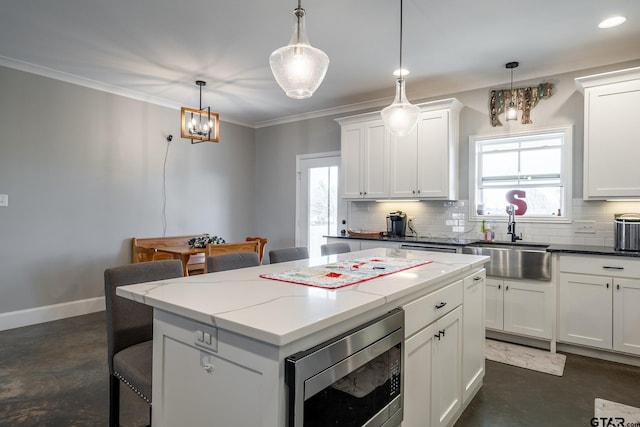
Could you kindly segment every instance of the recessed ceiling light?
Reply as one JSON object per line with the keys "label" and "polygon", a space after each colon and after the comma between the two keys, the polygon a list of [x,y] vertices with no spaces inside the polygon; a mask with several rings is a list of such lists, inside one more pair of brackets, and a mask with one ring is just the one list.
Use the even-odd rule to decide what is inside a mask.
{"label": "recessed ceiling light", "polygon": [[626,21],[626,18],[622,16],[615,16],[606,19],[599,23],[598,27],[601,28],[611,28],[620,25]]}
{"label": "recessed ceiling light", "polygon": [[411,72],[407,69],[403,69],[405,68],[401,69],[402,70],[398,69],[393,72],[393,76],[400,77],[402,73],[403,76],[409,75],[408,74]]}

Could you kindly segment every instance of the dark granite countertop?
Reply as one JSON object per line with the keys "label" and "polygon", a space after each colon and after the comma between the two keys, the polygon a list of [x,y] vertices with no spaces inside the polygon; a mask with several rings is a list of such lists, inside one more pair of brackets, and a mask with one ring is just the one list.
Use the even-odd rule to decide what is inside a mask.
{"label": "dark granite countertop", "polygon": [[359,240],[375,240],[385,242],[413,243],[460,247],[472,244],[479,240],[471,239],[454,238],[444,237],[416,236],[396,237],[385,236],[383,237],[374,237],[350,236],[343,236],[327,235],[323,237]]}
{"label": "dark granite countertop", "polygon": [[[326,236],[324,237],[360,240],[377,240],[387,242],[412,243],[430,245],[461,247],[483,243],[484,240],[422,236],[390,237],[386,236],[382,237],[372,237],[370,238],[358,236]],[[640,258],[640,251],[620,251],[608,246],[552,244],[546,247],[546,252],[570,254],[600,255],[611,256],[636,257]],[[528,246],[526,245],[545,246],[538,243],[525,242],[519,241],[517,245]],[[502,243],[509,246],[511,242],[492,242],[497,246]]]}
{"label": "dark granite countertop", "polygon": [[625,251],[615,250],[613,247],[605,246],[577,245],[563,245],[556,244],[548,246],[547,252],[570,254],[604,255],[609,256],[639,257],[640,257],[640,252],[636,251]]}

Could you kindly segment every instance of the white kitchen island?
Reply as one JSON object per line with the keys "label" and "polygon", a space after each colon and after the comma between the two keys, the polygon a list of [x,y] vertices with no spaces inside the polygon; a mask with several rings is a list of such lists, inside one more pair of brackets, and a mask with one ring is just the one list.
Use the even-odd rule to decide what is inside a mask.
{"label": "white kitchen island", "polygon": [[[154,307],[153,422],[154,427],[192,426],[283,427],[287,425],[286,387],[284,383],[284,358],[323,342],[398,307],[405,308],[407,348],[411,347],[410,342],[440,321],[429,305],[443,298],[452,298],[444,317],[452,317],[457,311],[457,359],[453,361],[453,406],[446,402],[434,403],[430,396],[418,396],[418,390],[432,390],[430,368],[426,379],[409,369],[416,365],[405,350],[405,421],[402,426],[409,427],[413,415],[406,412],[420,407],[421,417],[426,402],[431,402],[428,418],[421,426],[452,423],[480,386],[484,372],[484,274],[483,265],[490,258],[482,256],[394,250],[380,248],[331,256],[119,287],[116,294]],[[271,273],[367,256],[428,259],[431,263],[335,290],[329,290],[260,278],[259,274]],[[447,413],[436,415],[444,407]]]}

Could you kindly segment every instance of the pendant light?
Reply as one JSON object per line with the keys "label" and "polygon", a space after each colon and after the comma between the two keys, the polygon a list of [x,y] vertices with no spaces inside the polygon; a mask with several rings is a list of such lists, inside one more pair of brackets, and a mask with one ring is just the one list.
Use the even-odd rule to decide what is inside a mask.
{"label": "pendant light", "polygon": [[301,0],[298,0],[298,7],[293,11],[295,16],[292,36],[288,45],[275,50],[270,56],[270,66],[275,79],[288,97],[296,99],[303,99],[311,97],[323,80],[328,68],[329,58],[322,50],[312,47],[309,43],[306,32],[305,21],[305,11],[301,6]]}
{"label": "pendant light", "polygon": [[519,67],[519,62],[510,62],[505,65],[506,68],[511,70],[511,75],[510,96],[510,100],[506,108],[506,121],[512,121],[517,120],[517,108],[515,100],[514,102],[513,83],[513,69]]}
{"label": "pendant light", "polygon": [[199,87],[200,95],[200,100],[199,109],[194,109],[186,107],[181,107],[181,138],[190,139],[192,144],[200,143],[205,141],[218,142],[219,136],[219,114],[211,111],[211,107],[202,107],[202,88],[206,85],[206,81],[198,80],[194,83]]}
{"label": "pendant light", "polygon": [[[402,136],[411,132],[418,120],[420,109],[416,106],[411,104],[407,99],[405,91],[405,84],[404,73],[401,71],[396,83],[396,93],[393,103],[382,110],[381,115],[385,126],[393,135]],[[399,69],[402,70],[402,45],[403,23],[403,0],[400,0],[400,65]]]}

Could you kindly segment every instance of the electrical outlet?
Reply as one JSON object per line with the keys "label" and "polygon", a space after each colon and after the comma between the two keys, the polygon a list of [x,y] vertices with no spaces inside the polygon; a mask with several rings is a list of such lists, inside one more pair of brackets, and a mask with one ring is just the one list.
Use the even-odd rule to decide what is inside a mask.
{"label": "electrical outlet", "polygon": [[573,228],[575,233],[580,234],[595,234],[595,221],[591,220],[578,220],[574,221]]}
{"label": "electrical outlet", "polygon": [[0,206],[3,207],[7,207],[8,205],[8,195],[6,194],[0,194]]}

